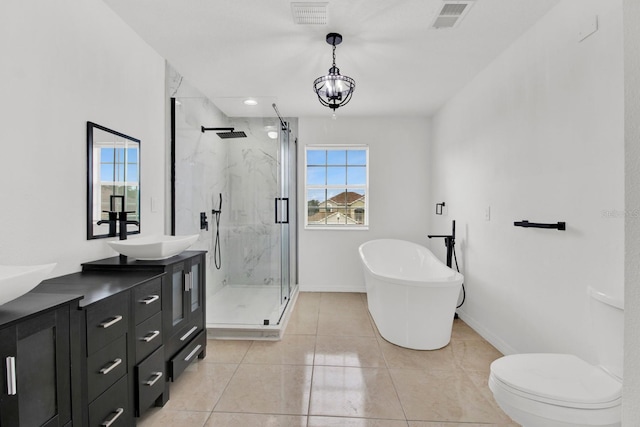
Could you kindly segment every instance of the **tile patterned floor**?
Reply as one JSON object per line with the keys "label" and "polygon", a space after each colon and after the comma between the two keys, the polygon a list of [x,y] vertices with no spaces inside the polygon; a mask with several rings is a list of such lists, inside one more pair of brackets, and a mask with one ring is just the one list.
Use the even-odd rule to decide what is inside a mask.
{"label": "tile patterned floor", "polygon": [[137,423],[144,427],[168,426],[176,427],[433,427],[516,426],[497,406],[487,385],[490,362],[502,355],[460,320],[455,320],[451,343],[438,351],[416,351],[402,348],[389,343],[380,336],[367,310],[365,294],[352,293],[301,293],[283,339],[278,342],[209,340],[206,358],[192,364],[176,382],[171,385],[170,400],[164,408],[151,408]]}

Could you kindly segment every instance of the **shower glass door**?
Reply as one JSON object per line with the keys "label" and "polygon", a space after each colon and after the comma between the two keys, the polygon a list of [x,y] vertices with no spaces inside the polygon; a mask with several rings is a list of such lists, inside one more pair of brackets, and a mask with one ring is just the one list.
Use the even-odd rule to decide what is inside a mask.
{"label": "shower glass door", "polygon": [[291,210],[289,194],[289,181],[290,166],[289,162],[290,158],[289,141],[290,133],[289,128],[289,124],[285,122],[286,126],[281,127],[279,134],[280,154],[280,183],[281,200],[286,203],[281,203],[282,215],[280,215],[281,255],[281,260],[280,265],[281,269],[280,294],[280,303],[283,309],[290,296],[290,233],[290,218]]}
{"label": "shower glass door", "polygon": [[[177,98],[173,124],[175,135],[175,233],[179,235],[199,234],[200,238],[192,248],[207,250],[206,281],[206,326],[227,325],[252,327],[277,324],[290,297],[291,288],[290,283],[295,274],[295,266],[290,260],[294,251],[290,231],[295,229],[295,190],[295,172],[289,170],[295,167],[295,150],[290,150],[290,132],[281,130],[280,122],[273,118],[225,118],[206,98]],[[246,137],[221,139],[216,132],[202,132],[201,127],[232,127],[245,133]],[[200,229],[200,217],[203,212],[208,219],[209,229]],[[211,210],[219,210],[221,194],[222,208],[218,224]],[[217,269],[214,260],[216,253],[222,259]],[[268,131],[278,131],[278,137],[272,140]]]}
{"label": "shower glass door", "polygon": [[251,325],[274,325],[278,323],[282,312],[282,303],[287,301],[289,293],[282,293],[288,286],[288,270],[288,239],[282,236],[288,229],[288,203],[285,191],[288,177],[286,157],[283,152],[287,144],[280,131],[279,138],[271,139],[264,130],[265,118],[233,118],[230,123],[237,130],[244,130],[248,137],[228,141],[226,174],[227,180],[227,232],[222,241],[222,252],[227,258],[227,272],[226,287],[221,294],[228,307],[233,307],[233,314],[227,322]]}

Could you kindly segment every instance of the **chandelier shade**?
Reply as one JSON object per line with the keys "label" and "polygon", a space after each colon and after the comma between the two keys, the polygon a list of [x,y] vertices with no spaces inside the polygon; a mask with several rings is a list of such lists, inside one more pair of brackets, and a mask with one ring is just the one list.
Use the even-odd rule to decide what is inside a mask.
{"label": "chandelier shade", "polygon": [[325,37],[328,44],[332,45],[333,53],[333,62],[328,74],[317,78],[314,82],[314,91],[317,95],[319,100],[322,105],[330,108],[335,112],[336,109],[347,104],[351,100],[355,87],[355,80],[347,76],[341,75],[339,69],[336,65],[335,54],[336,46],[342,42],[342,35],[335,33],[330,33]]}

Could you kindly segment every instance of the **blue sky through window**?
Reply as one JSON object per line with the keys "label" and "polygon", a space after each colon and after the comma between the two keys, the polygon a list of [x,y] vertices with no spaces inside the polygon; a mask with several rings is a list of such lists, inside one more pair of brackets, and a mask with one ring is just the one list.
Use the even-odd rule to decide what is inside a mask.
{"label": "blue sky through window", "polygon": [[[106,147],[100,149],[100,167],[99,174],[101,182],[125,181],[130,182],[139,182],[139,176],[138,162],[139,150],[136,148],[122,148]],[[126,167],[125,164],[125,151],[126,153]]]}
{"label": "blue sky through window", "polygon": [[315,186],[318,185],[366,185],[366,150],[307,150],[307,185]]}

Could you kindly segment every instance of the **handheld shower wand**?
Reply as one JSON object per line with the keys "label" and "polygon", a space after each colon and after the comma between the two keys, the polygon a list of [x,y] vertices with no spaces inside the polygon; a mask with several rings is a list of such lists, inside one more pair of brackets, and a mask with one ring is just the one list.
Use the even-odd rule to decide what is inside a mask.
{"label": "handheld shower wand", "polygon": [[221,260],[220,237],[219,233],[220,225],[220,218],[222,211],[222,195],[223,194],[219,193],[219,206],[217,210],[215,209],[212,210],[212,214],[214,215],[216,226],[216,233],[214,247],[214,262],[217,270],[221,269]]}

